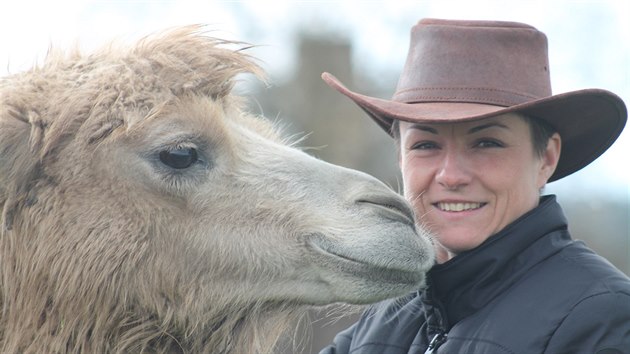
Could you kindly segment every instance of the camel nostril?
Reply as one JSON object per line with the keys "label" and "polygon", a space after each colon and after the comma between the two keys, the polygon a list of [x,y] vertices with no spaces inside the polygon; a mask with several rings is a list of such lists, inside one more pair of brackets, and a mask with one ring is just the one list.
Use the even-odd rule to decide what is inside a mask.
{"label": "camel nostril", "polygon": [[401,198],[395,198],[390,196],[378,195],[366,197],[357,200],[356,204],[366,204],[380,209],[384,211],[386,216],[391,216],[395,215],[395,219],[398,221],[402,221],[406,223],[414,225],[415,221],[413,210],[405,200]]}

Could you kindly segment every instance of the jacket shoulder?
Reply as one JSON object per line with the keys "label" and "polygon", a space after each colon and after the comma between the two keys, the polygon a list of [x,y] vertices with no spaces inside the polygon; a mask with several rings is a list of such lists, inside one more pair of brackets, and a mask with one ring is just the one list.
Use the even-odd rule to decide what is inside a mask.
{"label": "jacket shoulder", "polygon": [[591,295],[583,299],[572,308],[562,320],[549,340],[546,352],[551,353],[579,353],[583,352],[596,353],[627,353],[630,347],[630,293],[623,291],[603,292]]}
{"label": "jacket shoulder", "polygon": [[548,343],[547,352],[552,353],[606,352],[613,353],[626,353],[630,347],[630,279],[604,258],[591,251],[580,242],[574,247],[569,247],[560,254],[568,270],[563,275],[571,282],[563,284],[570,286],[567,293],[573,295],[566,313],[557,326]]}
{"label": "jacket shoulder", "polygon": [[[525,273],[503,293],[482,309],[455,326],[449,336],[454,337],[469,338],[476,328],[485,328],[484,333],[479,332],[475,337],[477,341],[497,341],[515,352],[564,353],[596,353],[597,347],[593,346],[605,332],[595,330],[593,326],[604,328],[617,327],[622,336],[626,330],[623,326],[630,327],[630,279],[604,259],[593,252],[579,242],[574,242],[541,261]],[[578,350],[572,352],[559,350],[564,345]],[[567,346],[572,341],[581,345],[576,347]],[[630,339],[630,332],[624,335]],[[514,333],[522,333],[515,338]],[[489,317],[494,321],[488,322]]]}
{"label": "jacket shoulder", "polygon": [[630,295],[630,278],[618,269],[603,257],[597,254],[588,248],[581,242],[576,242],[569,247],[564,248],[559,254],[558,261],[556,267],[561,274],[558,274],[559,278],[565,276],[571,281],[574,290],[579,291],[581,289],[585,293],[580,293],[579,302],[583,298],[598,294],[607,293],[618,293]]}

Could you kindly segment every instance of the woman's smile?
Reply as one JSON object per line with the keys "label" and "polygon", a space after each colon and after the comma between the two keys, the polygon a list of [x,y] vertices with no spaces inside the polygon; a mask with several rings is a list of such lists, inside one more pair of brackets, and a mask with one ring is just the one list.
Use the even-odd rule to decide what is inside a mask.
{"label": "woman's smile", "polygon": [[463,212],[476,210],[481,208],[488,203],[473,202],[459,201],[442,201],[431,204],[441,211],[448,212],[452,212],[459,213]]}

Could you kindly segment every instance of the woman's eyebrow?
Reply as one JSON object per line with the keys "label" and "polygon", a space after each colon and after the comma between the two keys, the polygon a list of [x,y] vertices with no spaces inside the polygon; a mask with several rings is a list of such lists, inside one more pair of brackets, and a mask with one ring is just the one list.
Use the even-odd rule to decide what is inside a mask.
{"label": "woman's eyebrow", "polygon": [[432,127],[415,123],[410,126],[411,129],[415,129],[438,135],[438,130]]}
{"label": "woman's eyebrow", "polygon": [[484,124],[473,127],[468,131],[468,134],[472,134],[478,132],[482,130],[491,128],[496,127],[509,130],[510,128],[507,126],[503,124],[496,122],[490,122],[485,124]]}

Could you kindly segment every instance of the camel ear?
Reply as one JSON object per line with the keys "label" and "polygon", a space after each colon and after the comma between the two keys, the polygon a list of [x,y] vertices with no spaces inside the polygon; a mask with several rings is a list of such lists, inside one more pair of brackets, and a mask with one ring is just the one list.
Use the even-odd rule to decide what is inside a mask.
{"label": "camel ear", "polygon": [[39,166],[38,149],[41,144],[42,128],[32,127],[32,122],[38,121],[35,113],[22,110],[8,104],[3,104],[0,108],[0,204],[2,208],[2,223],[6,229],[11,229],[15,210],[20,200],[24,200],[30,188],[31,181]]}

